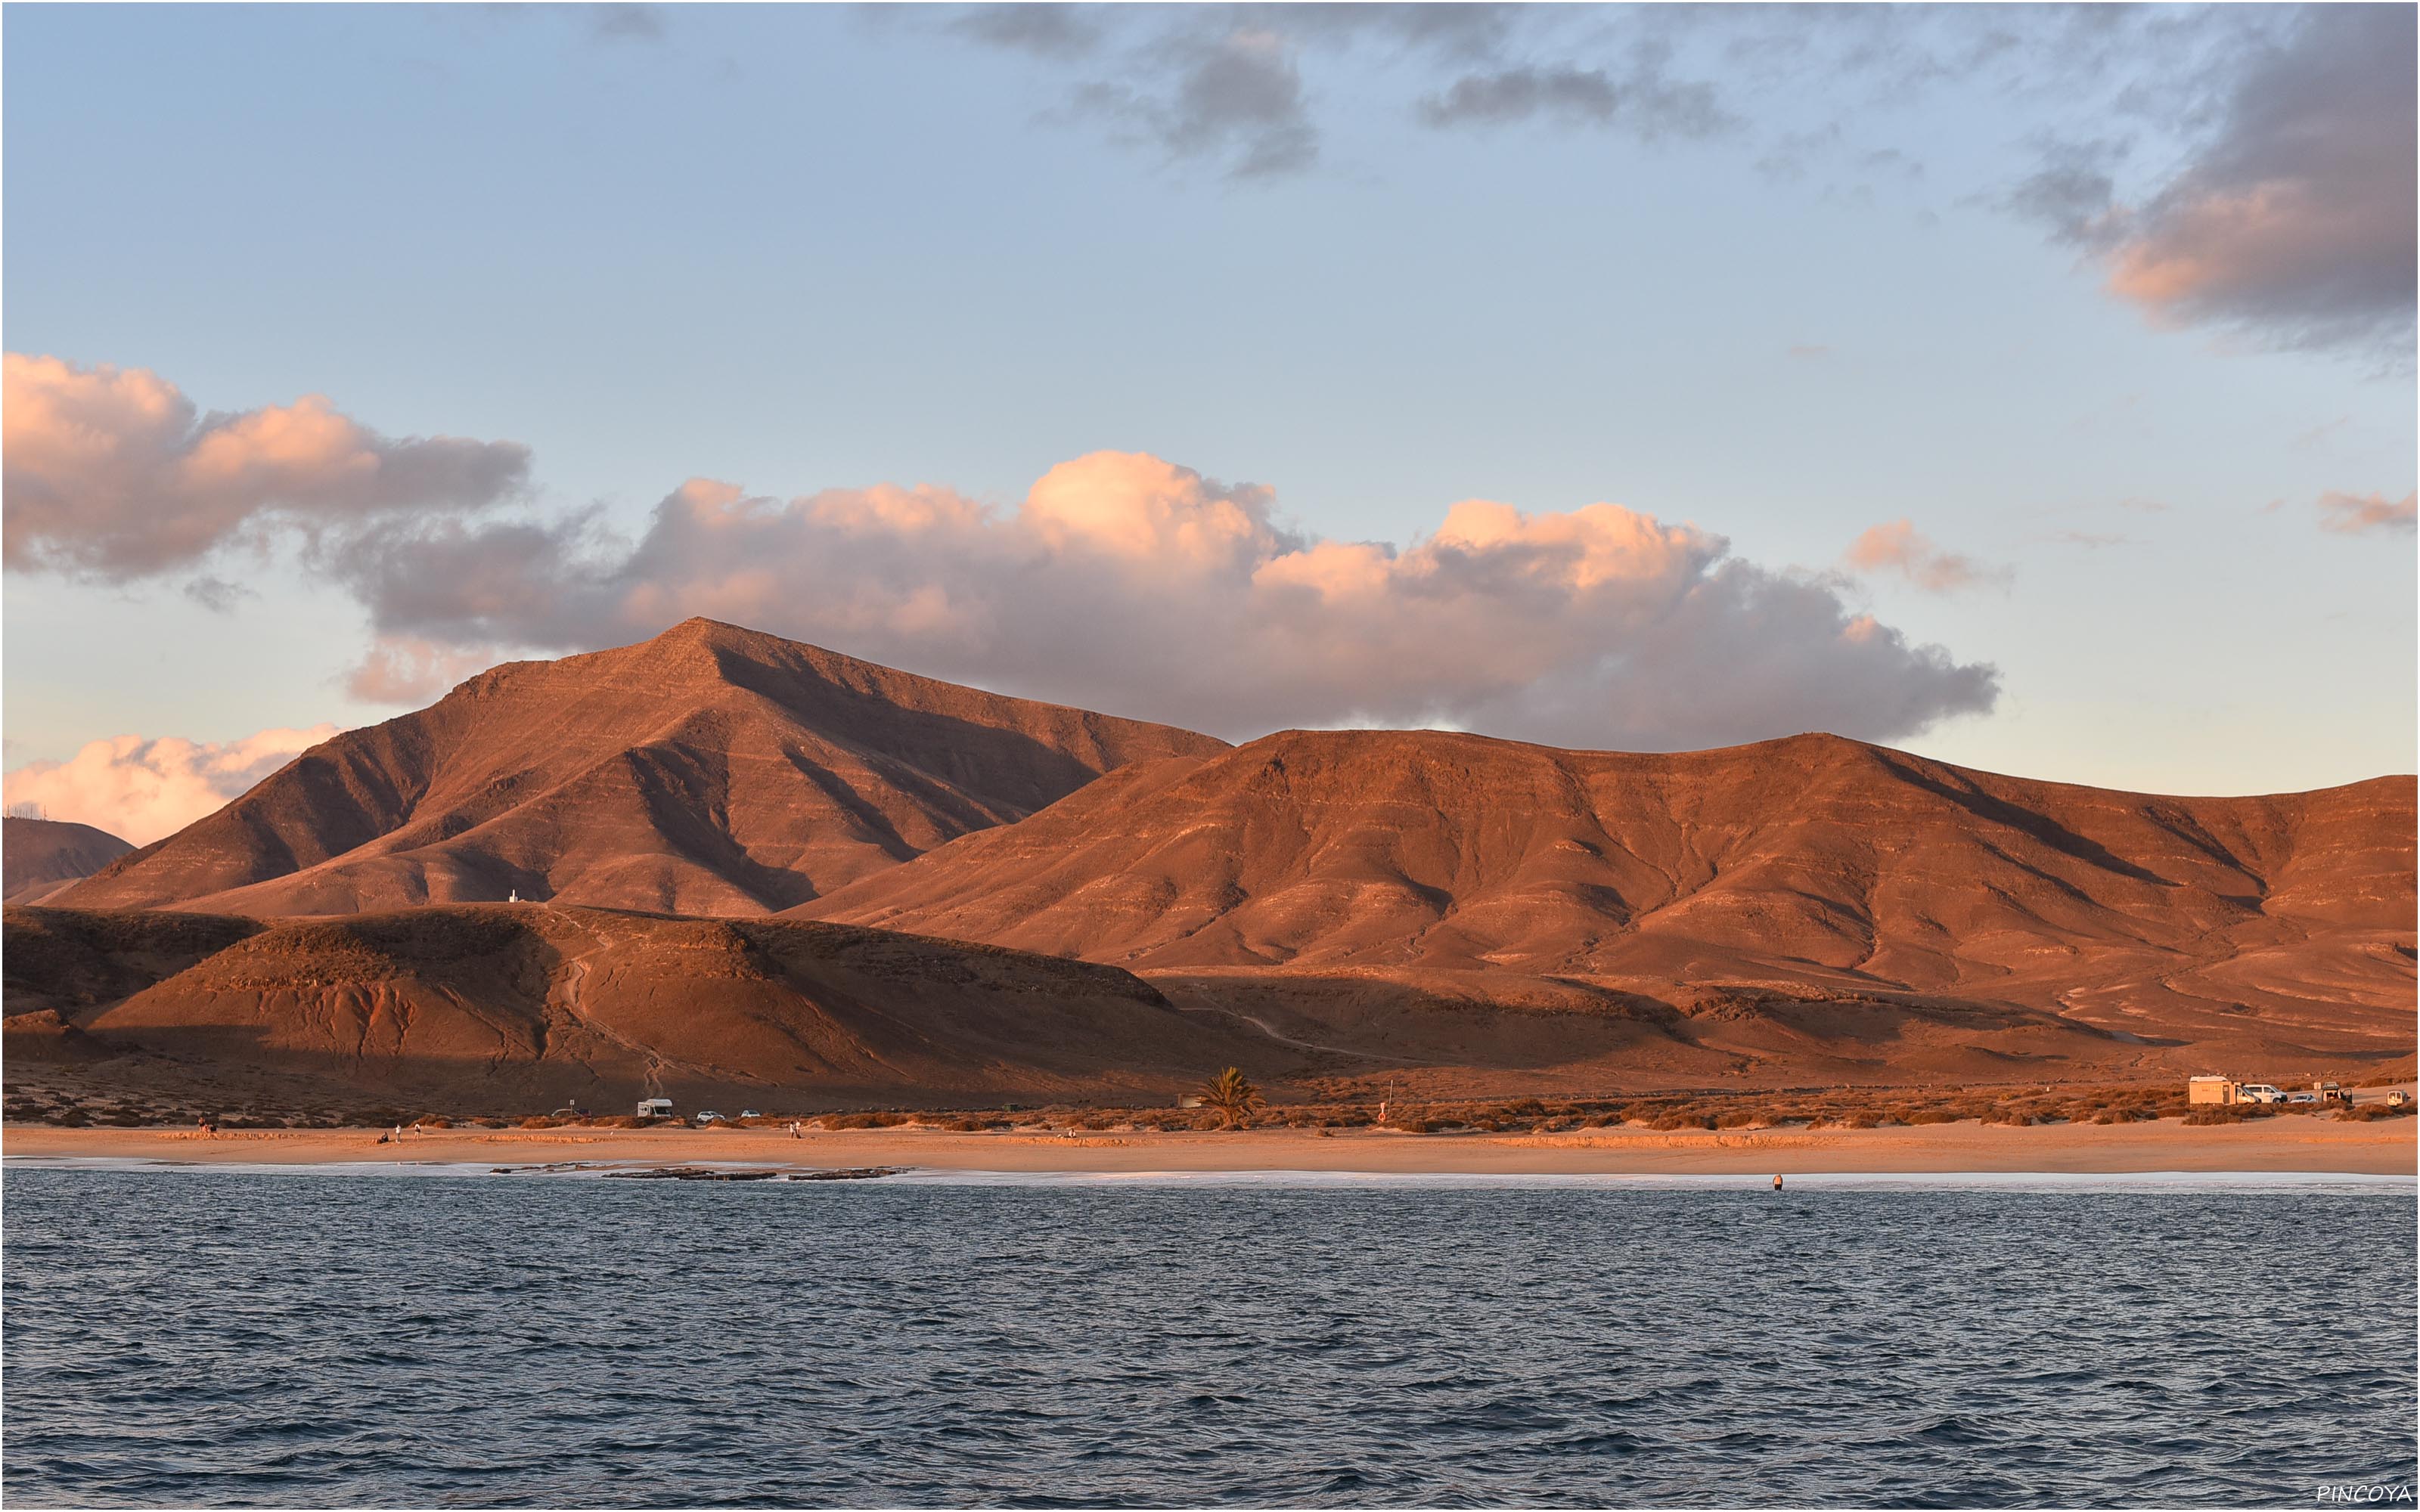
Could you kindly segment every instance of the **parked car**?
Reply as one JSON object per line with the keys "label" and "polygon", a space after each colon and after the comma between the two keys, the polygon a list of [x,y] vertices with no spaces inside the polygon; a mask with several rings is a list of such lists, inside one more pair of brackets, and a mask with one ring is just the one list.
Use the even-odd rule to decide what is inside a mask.
{"label": "parked car", "polygon": [[2270,1084],[2244,1084],[2238,1088],[2237,1099],[2238,1103],[2278,1103],[2287,1101],[2287,1095],[2279,1088]]}
{"label": "parked car", "polygon": [[743,1109],[738,1116],[740,1119],[755,1119],[763,1117],[760,1111],[753,1109]]}
{"label": "parked car", "polygon": [[695,1122],[701,1126],[715,1122],[725,1122],[729,1121],[722,1114],[712,1110],[702,1110],[695,1115]]}
{"label": "parked car", "polygon": [[2406,1105],[2411,1100],[2407,1094],[2399,1089],[2389,1091],[2384,1101],[2388,1106],[2398,1107]]}
{"label": "parked car", "polygon": [[2289,1104],[2316,1104],[2321,1101],[2319,1094],[2316,1092],[2301,1091],[2288,1093],[2283,1101]]}

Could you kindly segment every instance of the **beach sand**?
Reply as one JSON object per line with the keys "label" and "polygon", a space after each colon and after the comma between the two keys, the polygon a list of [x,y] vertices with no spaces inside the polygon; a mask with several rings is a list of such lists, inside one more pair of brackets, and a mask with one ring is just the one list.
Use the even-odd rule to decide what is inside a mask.
{"label": "beach sand", "polygon": [[1276,1129],[1232,1133],[959,1133],[899,1129],[812,1132],[798,1139],[774,1129],[442,1129],[380,1145],[376,1130],[198,1131],[10,1126],[0,1132],[0,1152],[13,1158],[111,1158],[218,1164],[455,1163],[491,1165],[580,1162],[661,1164],[707,1163],[831,1168],[890,1165],[966,1171],[1097,1173],[1294,1171],[1398,1174],[1626,1174],[2318,1172],[2414,1175],[2418,1119],[2348,1123],[2319,1117],[2284,1117],[2232,1125],[2189,1126],[2176,1120],[2114,1125],[2072,1124],[2017,1127],[1964,1123],[1860,1130],[1836,1128],[1668,1132],[1601,1130],[1559,1134],[1432,1134]]}

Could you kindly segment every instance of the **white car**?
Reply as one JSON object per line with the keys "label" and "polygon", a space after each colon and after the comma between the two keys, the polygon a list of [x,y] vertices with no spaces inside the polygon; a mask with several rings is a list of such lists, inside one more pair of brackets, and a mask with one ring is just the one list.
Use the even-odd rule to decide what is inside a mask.
{"label": "white car", "polygon": [[2288,1104],[2315,1104],[2320,1102],[2320,1094],[2311,1091],[2288,1092],[2284,1101]]}
{"label": "white car", "polygon": [[2239,1087],[2236,1100],[2240,1103],[2278,1103],[2287,1101],[2287,1094],[2277,1088],[2267,1084],[2248,1084]]}
{"label": "white car", "polygon": [[703,1110],[695,1115],[695,1122],[701,1126],[710,1123],[728,1121],[724,1115],[711,1110]]}

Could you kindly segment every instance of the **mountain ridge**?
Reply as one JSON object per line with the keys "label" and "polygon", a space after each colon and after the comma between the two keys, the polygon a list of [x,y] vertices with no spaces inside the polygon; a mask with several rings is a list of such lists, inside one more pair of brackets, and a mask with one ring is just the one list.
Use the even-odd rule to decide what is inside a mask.
{"label": "mountain ridge", "polygon": [[509,662],[468,679],[430,707],[325,741],[218,812],[117,862],[53,900],[66,906],[200,907],[273,917],[523,896],[705,915],[768,913],[970,830],[1017,819],[1130,759],[1224,748],[1210,736],[949,685],[710,620],[693,619],[638,644],[550,661]]}
{"label": "mountain ridge", "polygon": [[88,825],[10,814],[0,820],[0,900],[9,903],[35,903],[60,891],[136,849],[118,836]]}
{"label": "mountain ridge", "polygon": [[2314,994],[2351,996],[2366,1015],[2409,1004],[2413,780],[2388,777],[2310,794],[2216,799],[2135,795],[1980,773],[1837,736],[1806,736],[1687,754],[1575,752],[1443,732],[1287,732],[1207,756],[1168,758],[1112,774],[1011,828],[972,835],[795,909],[812,917],[1078,956],[1145,972],[1501,972],[1510,977],[1570,977],[1664,997],[1694,983],[1776,982],[1823,989],[1945,994],[2084,1015],[2122,1030],[2132,1014],[2196,1019],[2237,1009],[2289,1013]]}

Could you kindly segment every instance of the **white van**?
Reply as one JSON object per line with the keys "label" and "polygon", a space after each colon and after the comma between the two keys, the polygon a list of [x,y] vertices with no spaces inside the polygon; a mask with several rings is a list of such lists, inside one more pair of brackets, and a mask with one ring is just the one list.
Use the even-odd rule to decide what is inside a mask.
{"label": "white van", "polygon": [[2240,1103],[2280,1103],[2286,1101],[2286,1095],[2279,1088],[2266,1084],[2243,1084],[2238,1089],[2237,1098]]}

